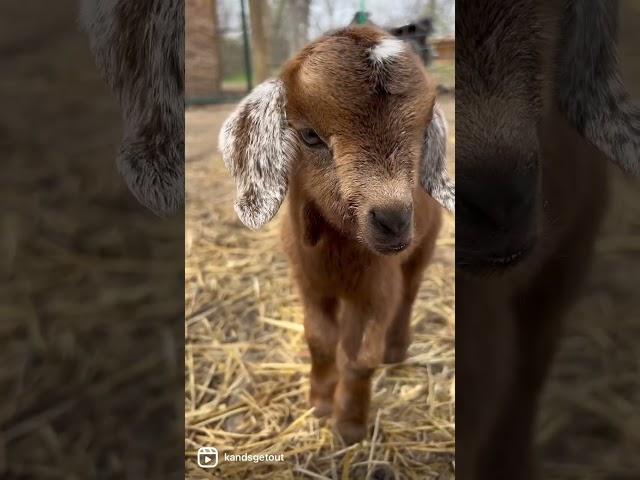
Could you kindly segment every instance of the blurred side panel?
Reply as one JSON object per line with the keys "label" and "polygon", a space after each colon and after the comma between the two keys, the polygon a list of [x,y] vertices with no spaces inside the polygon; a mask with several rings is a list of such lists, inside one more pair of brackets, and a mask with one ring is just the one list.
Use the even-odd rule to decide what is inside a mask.
{"label": "blurred side panel", "polygon": [[456,185],[456,477],[465,480],[640,478],[639,448],[640,396],[640,208],[640,134],[638,2],[577,0],[456,1]]}
{"label": "blurred side panel", "polygon": [[[54,2],[2,2],[0,8],[0,87],[3,100],[0,112],[0,143],[3,157],[0,190],[0,477],[9,479],[46,478],[73,479],[183,479],[183,395],[184,223],[182,211],[161,219],[136,200],[116,164],[128,127],[136,123],[122,98],[128,95],[125,72],[116,84],[109,82],[99,55],[92,55],[89,35],[79,29],[79,4],[72,0]],[[153,27],[138,25],[144,35],[113,68],[118,71],[136,71],[141,79],[150,67],[144,45],[161,40],[167,26],[159,22]],[[176,123],[176,133],[165,141],[180,153],[173,160],[184,162],[179,127],[184,118],[180,109],[164,120]],[[138,109],[139,120],[152,118],[153,101]],[[181,39],[177,37],[166,57],[181,58]],[[175,65],[175,77],[164,83],[181,86],[182,65]],[[181,94],[177,87],[166,100],[181,105]],[[145,159],[145,169],[157,159],[152,155]],[[148,2],[156,9],[160,2]]]}

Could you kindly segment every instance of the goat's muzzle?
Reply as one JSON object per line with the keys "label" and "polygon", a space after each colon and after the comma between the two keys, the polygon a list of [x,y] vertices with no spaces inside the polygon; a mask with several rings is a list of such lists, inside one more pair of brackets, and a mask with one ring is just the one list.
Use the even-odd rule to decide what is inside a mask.
{"label": "goat's muzzle", "polygon": [[413,210],[411,206],[401,206],[399,207],[388,207],[372,208],[368,214],[368,223],[372,246],[378,253],[385,254],[392,254],[397,253],[407,248],[411,244],[413,217]]}
{"label": "goat's muzzle", "polygon": [[470,172],[458,181],[456,240],[456,265],[472,273],[482,273],[487,271],[498,272],[512,267],[523,261],[536,246],[538,218],[538,175],[536,167],[516,172],[497,174],[495,170],[490,172],[482,171]]}

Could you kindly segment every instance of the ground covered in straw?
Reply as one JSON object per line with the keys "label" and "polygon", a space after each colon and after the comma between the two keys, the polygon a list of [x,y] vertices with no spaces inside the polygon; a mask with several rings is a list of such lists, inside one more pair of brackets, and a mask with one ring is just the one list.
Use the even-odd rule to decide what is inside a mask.
{"label": "ground covered in straw", "polygon": [[[279,241],[279,219],[260,232],[251,232],[240,224],[233,211],[234,187],[215,149],[219,127],[232,105],[192,109],[187,112],[187,185],[185,294],[186,298],[186,440],[187,474],[189,478],[287,479],[294,478],[338,479],[448,479],[454,477],[454,238],[453,219],[447,214],[433,263],[426,273],[412,319],[414,339],[405,364],[380,368],[375,377],[368,439],[346,449],[332,432],[332,424],[314,418],[307,402],[309,359],[302,329],[302,312]],[[205,471],[196,466],[196,450],[202,446],[218,447],[219,454],[284,454],[284,463],[221,462],[218,470]],[[454,98],[444,98],[444,105],[450,124],[450,163],[453,170]]]}

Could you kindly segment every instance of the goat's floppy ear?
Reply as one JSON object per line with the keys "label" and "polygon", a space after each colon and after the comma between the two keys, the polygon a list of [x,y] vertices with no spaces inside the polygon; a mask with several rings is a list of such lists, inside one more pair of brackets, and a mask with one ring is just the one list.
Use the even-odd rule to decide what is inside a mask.
{"label": "goat's floppy ear", "polygon": [[447,128],[446,120],[440,107],[437,102],[433,108],[433,113],[431,121],[427,129],[423,148],[422,169],[420,178],[422,185],[429,194],[441,205],[450,212],[455,213],[455,185],[450,179],[447,172],[446,163]]}
{"label": "goat's floppy ear", "polygon": [[566,0],[560,27],[560,39],[557,49],[556,93],[560,108],[577,131],[624,170],[634,174],[640,174],[640,107],[634,104],[624,86],[617,61],[616,48],[618,29],[618,1],[584,0]]}
{"label": "goat's floppy ear", "polygon": [[79,22],[88,39],[97,67],[118,99],[123,113],[124,137],[116,160],[117,166],[127,185],[139,202],[160,216],[172,215],[183,209],[185,184],[184,179],[184,8],[180,2],[139,2],[95,0],[79,0]]}
{"label": "goat's floppy ear", "polygon": [[271,79],[260,84],[248,95],[242,101],[222,126],[219,139],[219,146],[225,164],[235,179],[237,190],[235,210],[241,221],[250,229],[258,229],[271,220],[278,210],[286,194],[290,167],[296,153],[296,144],[294,131],[286,124],[285,107],[285,90],[282,81],[278,79]]}

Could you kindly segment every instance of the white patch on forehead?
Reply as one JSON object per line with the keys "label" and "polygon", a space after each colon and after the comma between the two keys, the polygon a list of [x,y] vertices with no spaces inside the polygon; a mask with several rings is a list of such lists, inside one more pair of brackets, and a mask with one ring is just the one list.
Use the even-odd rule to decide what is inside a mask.
{"label": "white patch on forehead", "polygon": [[378,43],[375,47],[371,48],[370,55],[372,61],[379,63],[383,63],[391,60],[405,51],[405,45],[402,40],[390,38],[385,38]]}

